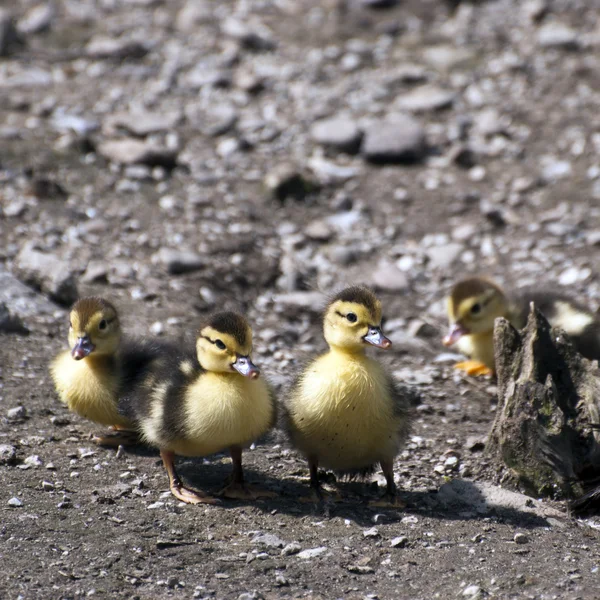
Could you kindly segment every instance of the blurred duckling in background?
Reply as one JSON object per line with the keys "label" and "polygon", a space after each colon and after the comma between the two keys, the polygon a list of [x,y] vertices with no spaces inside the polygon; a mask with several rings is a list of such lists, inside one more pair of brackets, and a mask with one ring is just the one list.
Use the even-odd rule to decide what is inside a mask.
{"label": "blurred duckling in background", "polygon": [[461,281],[454,286],[447,300],[447,310],[451,329],[442,342],[447,346],[456,345],[460,352],[468,356],[470,360],[454,365],[470,375],[493,374],[495,370],[493,335],[495,318],[503,317],[510,321],[513,326],[519,329],[523,328],[526,324],[531,302],[543,313],[552,326],[560,327],[568,334],[578,351],[587,359],[600,359],[600,322],[590,310],[562,294],[548,291],[521,290],[509,297],[496,283],[481,277],[473,277]]}
{"label": "blurred duckling in background", "polygon": [[290,392],[285,404],[285,422],[291,441],[307,457],[310,474],[310,483],[315,499],[323,500],[318,475],[319,464],[345,475],[367,475],[379,462],[387,483],[386,501],[377,503],[383,505],[397,505],[393,466],[395,458],[408,435],[411,419],[410,402],[396,387],[393,380],[379,363],[365,355],[365,349],[369,346],[385,349],[391,347],[391,341],[381,331],[382,310],[380,302],[369,289],[362,287],[349,287],[337,294],[329,303],[324,314],[324,336],[329,346],[329,351],[313,360],[305,369]]}
{"label": "blurred duckling in background", "polygon": [[175,470],[175,455],[194,457],[206,456],[229,448],[233,466],[230,482],[219,494],[231,498],[255,498],[262,494],[246,489],[242,465],[242,449],[270,430],[276,420],[276,403],[267,384],[250,358],[252,347],[252,331],[245,318],[233,312],[222,312],[214,315],[200,331],[196,344],[197,356],[164,356],[146,377],[135,393],[123,398],[120,404],[122,414],[134,421],[144,441],[159,449],[168,476],[172,494],[181,501],[193,504],[218,502],[215,498],[203,492],[186,488]]}
{"label": "blurred duckling in background", "polygon": [[114,434],[95,436],[93,440],[102,445],[115,445],[135,443],[137,437],[131,429],[131,422],[118,412],[118,397],[131,389],[147,367],[158,354],[158,348],[152,345],[131,341],[121,342],[121,329],[117,311],[111,303],[100,297],[86,297],[77,301],[70,310],[68,338],[70,349],[59,353],[50,366],[50,372],[57,392],[61,400],[73,412],[96,423],[109,426],[118,431]]}

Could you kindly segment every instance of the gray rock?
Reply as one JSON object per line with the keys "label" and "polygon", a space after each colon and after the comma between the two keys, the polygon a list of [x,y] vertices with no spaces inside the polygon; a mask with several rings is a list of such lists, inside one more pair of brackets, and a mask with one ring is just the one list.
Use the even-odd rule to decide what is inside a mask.
{"label": "gray rock", "polygon": [[25,419],[27,415],[26,409],[22,406],[18,406],[8,410],[6,414],[8,420],[13,421],[17,421]]}
{"label": "gray rock", "polygon": [[267,533],[265,534],[258,534],[252,539],[252,543],[256,545],[261,545],[266,547],[277,548],[282,548],[285,546],[285,542],[275,535]]}
{"label": "gray rock", "polygon": [[307,560],[315,558],[327,552],[327,547],[317,547],[315,548],[307,549],[300,552],[297,556],[303,560]]}
{"label": "gray rock", "polygon": [[169,274],[181,274],[200,270],[206,266],[206,262],[203,257],[193,252],[181,251],[164,247],[159,250],[155,256],[155,260],[163,265]]}
{"label": "gray rock", "polygon": [[444,269],[452,265],[458,258],[464,249],[463,245],[459,243],[451,243],[453,242],[444,245],[431,247],[427,251],[427,255],[429,259],[429,267],[436,269]]}
{"label": "gray rock", "polygon": [[449,108],[453,103],[455,99],[455,93],[432,85],[424,85],[400,97],[396,100],[395,105],[398,109],[413,112],[423,112],[434,111]]}
{"label": "gray rock", "polygon": [[12,315],[22,318],[34,317],[53,314],[57,307],[45,297],[26,286],[0,266],[0,301],[6,305]]}
{"label": "gray rock", "polygon": [[99,261],[93,260],[88,263],[86,270],[81,279],[82,283],[106,282],[108,281],[109,265],[103,261]]}
{"label": "gray rock", "polygon": [[313,140],[317,143],[330,148],[343,152],[354,153],[358,152],[362,137],[362,133],[356,122],[350,119],[337,117],[338,118],[326,119],[316,122],[311,126],[310,134]]}
{"label": "gray rock", "polygon": [[309,223],[304,230],[305,235],[311,240],[319,242],[326,242],[330,240],[334,233],[333,229],[327,222],[320,219],[318,219]]}
{"label": "gray rock", "polygon": [[48,30],[55,15],[55,9],[52,3],[49,3],[36,6],[27,11],[27,12],[19,21],[17,25],[18,31],[24,34],[33,34]]}
{"label": "gray rock", "polygon": [[379,530],[375,527],[373,527],[363,531],[363,537],[368,538],[376,538],[380,537]]}
{"label": "gray rock", "polygon": [[98,59],[112,59],[116,60],[135,59],[141,58],[147,54],[148,49],[144,43],[135,40],[119,39],[112,38],[101,35],[98,35],[88,42],[85,50],[88,57]]}
{"label": "gray rock", "polygon": [[393,292],[405,290],[409,287],[409,282],[406,274],[399,270],[395,264],[385,261],[381,261],[375,270],[372,275],[372,284],[378,289]]}
{"label": "gray rock", "polygon": [[230,87],[232,82],[232,74],[230,69],[210,67],[202,63],[200,63],[179,78],[181,86],[195,90],[199,89],[205,86],[218,87]]}
{"label": "gray rock", "polygon": [[225,103],[214,106],[210,106],[208,110],[193,104],[186,106],[186,116],[190,124],[194,127],[196,127],[204,134],[211,137],[216,137],[229,132],[235,125],[238,119],[238,111],[232,104]]}
{"label": "gray rock", "polygon": [[325,185],[341,183],[356,177],[360,171],[356,168],[352,166],[342,166],[325,159],[319,156],[313,156],[307,161],[307,165],[321,184]]}
{"label": "gray rock", "polygon": [[182,8],[178,11],[175,22],[177,29],[181,31],[194,31],[200,25],[210,22],[213,17],[213,8],[211,0],[187,0]]}
{"label": "gray rock", "polygon": [[4,302],[0,302],[0,333],[13,333],[25,335],[29,333],[29,329],[25,326],[20,318],[16,315],[12,315],[7,306]]}
{"label": "gray rock", "polygon": [[273,300],[277,305],[298,307],[306,309],[312,309],[316,312],[320,312],[326,301],[326,296],[320,292],[301,291],[278,294],[273,295]]}
{"label": "gray rock", "polygon": [[154,133],[163,132],[171,130],[179,123],[182,117],[181,113],[176,110],[164,112],[139,111],[128,113],[118,113],[110,116],[105,124],[105,129],[111,132],[118,128],[122,128],[135,135],[144,137]]}
{"label": "gray rock", "polygon": [[271,32],[262,23],[251,23],[245,22],[233,17],[229,17],[222,22],[221,29],[223,34],[237,41],[244,47],[251,50],[260,51],[273,50],[276,45]]}
{"label": "gray rock", "polygon": [[550,22],[539,28],[537,37],[538,45],[544,48],[554,48],[575,49],[579,46],[578,39],[578,32],[563,23],[557,22]]}
{"label": "gray rock", "polygon": [[12,508],[16,508],[21,507],[23,506],[23,502],[19,499],[17,497],[13,497],[8,500],[7,504]]}
{"label": "gray rock", "polygon": [[521,545],[523,544],[527,544],[529,541],[529,537],[526,535],[522,533],[516,533],[514,536],[513,541],[517,544]]}
{"label": "gray rock", "polygon": [[469,585],[463,590],[462,595],[471,598],[480,597],[482,593],[482,588],[476,585]]}
{"label": "gray rock", "polygon": [[375,163],[408,163],[418,161],[424,157],[426,149],[425,131],[419,122],[406,115],[395,115],[384,120],[378,121],[366,128],[361,149],[362,153],[368,161]]}
{"label": "gray rock", "polygon": [[98,147],[98,153],[108,160],[115,163],[127,165],[138,164],[145,164],[151,166],[163,166],[167,168],[171,168],[176,164],[177,151],[176,149],[154,144],[141,140],[133,138],[124,138],[104,141]]}
{"label": "gray rock", "polygon": [[568,178],[572,175],[572,166],[570,161],[562,160],[550,155],[546,155],[541,158],[541,176],[544,181],[549,182],[553,182]]}
{"label": "gray rock", "polygon": [[423,51],[423,59],[437,70],[445,71],[449,71],[455,68],[463,66],[473,61],[473,52],[467,49],[448,44],[441,44],[437,45],[429,46]]}
{"label": "gray rock", "polygon": [[14,18],[12,14],[9,10],[0,7],[0,57],[7,57],[23,46],[23,41],[16,28]]}
{"label": "gray rock", "polygon": [[297,542],[291,542],[284,547],[281,552],[282,557],[283,556],[289,556],[297,554],[301,551],[301,545]]}
{"label": "gray rock", "polygon": [[78,294],[74,270],[69,263],[51,254],[46,254],[34,249],[31,244],[26,244],[16,257],[15,264],[15,271],[20,280],[46,294],[53,300],[62,305],[70,305],[77,299]]}
{"label": "gray rock", "polygon": [[539,22],[546,14],[548,10],[548,4],[546,0],[527,0],[522,4],[521,9],[522,12],[525,17],[532,22]]}
{"label": "gray rock", "polygon": [[271,196],[279,201],[283,201],[289,198],[300,201],[304,199],[309,194],[317,189],[317,183],[311,180],[299,169],[293,165],[284,163],[275,167],[265,176],[264,183],[265,187]]}
{"label": "gray rock", "polygon": [[12,465],[16,463],[17,452],[15,447],[11,445],[7,444],[0,444],[0,465]]}
{"label": "gray rock", "polygon": [[390,546],[396,548],[402,548],[407,546],[408,542],[408,538],[405,536],[394,537],[390,542]]}

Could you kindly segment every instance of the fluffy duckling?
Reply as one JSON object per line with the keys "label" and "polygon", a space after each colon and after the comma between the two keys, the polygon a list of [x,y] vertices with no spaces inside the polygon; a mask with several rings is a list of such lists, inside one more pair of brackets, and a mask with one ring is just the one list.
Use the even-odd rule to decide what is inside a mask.
{"label": "fluffy duckling", "polygon": [[458,349],[471,359],[454,365],[471,375],[494,374],[495,367],[493,336],[495,318],[503,317],[510,321],[512,325],[519,329],[525,326],[532,301],[545,316],[551,325],[559,327],[568,334],[579,352],[585,357],[591,359],[600,359],[600,322],[592,312],[567,296],[555,292],[543,291],[520,290],[516,294],[509,296],[495,283],[482,277],[473,277],[461,281],[454,286],[447,300],[447,307],[450,329],[443,342],[447,347],[456,344]]}
{"label": "fluffy duckling", "polygon": [[329,302],[324,315],[324,336],[329,346],[329,351],[313,360],[302,373],[286,401],[286,424],[292,442],[308,459],[311,487],[317,499],[323,499],[318,477],[319,464],[346,475],[367,474],[379,463],[387,482],[386,496],[389,502],[396,504],[396,486],[394,481],[393,462],[409,432],[411,417],[409,400],[396,387],[393,380],[378,362],[366,356],[365,349],[369,346],[385,349],[391,347],[391,341],[381,331],[382,310],[380,302],[369,289],[362,287],[349,287],[340,292]]}
{"label": "fluffy duckling", "polygon": [[200,331],[196,341],[197,361],[195,356],[164,356],[146,377],[136,393],[123,398],[120,404],[121,413],[134,421],[144,441],[159,449],[169,480],[171,493],[181,501],[193,504],[218,502],[214,497],[185,487],[175,470],[175,455],[192,457],[206,456],[229,448],[233,466],[230,482],[220,493],[226,497],[245,498],[258,496],[245,487],[242,465],[242,449],[271,429],[276,419],[276,403],[265,380],[259,377],[259,371],[250,358],[252,347],[252,331],[245,318],[233,312],[222,312],[214,315]]}
{"label": "fluffy duckling", "polygon": [[73,412],[96,423],[109,426],[120,431],[110,435],[95,436],[94,440],[101,445],[117,445],[135,442],[135,436],[130,421],[118,412],[118,397],[132,388],[148,366],[157,356],[158,348],[152,345],[129,341],[121,343],[121,329],[117,311],[111,303],[100,297],[86,297],[77,301],[70,310],[68,340],[70,349],[59,353],[50,365],[51,376],[60,399]]}

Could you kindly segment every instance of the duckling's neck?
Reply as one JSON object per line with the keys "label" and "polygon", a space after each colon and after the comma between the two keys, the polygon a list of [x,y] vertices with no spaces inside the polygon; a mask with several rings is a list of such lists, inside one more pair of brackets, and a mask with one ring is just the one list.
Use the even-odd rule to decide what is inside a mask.
{"label": "duckling's neck", "polygon": [[89,368],[93,370],[101,370],[115,367],[118,361],[116,355],[112,354],[104,355],[96,355],[92,354],[85,358],[85,365]]}
{"label": "duckling's neck", "polygon": [[343,358],[357,358],[365,355],[365,348],[359,346],[355,347],[351,347],[339,346],[333,344],[329,344],[329,353],[333,355]]}

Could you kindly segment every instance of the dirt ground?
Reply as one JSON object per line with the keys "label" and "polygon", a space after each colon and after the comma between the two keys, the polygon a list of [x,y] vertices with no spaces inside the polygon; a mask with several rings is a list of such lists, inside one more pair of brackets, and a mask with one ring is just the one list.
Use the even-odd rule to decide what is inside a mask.
{"label": "dirt ground", "polygon": [[[494,381],[462,377],[440,342],[445,326],[443,296],[454,279],[483,272],[510,286],[559,286],[596,310],[600,302],[600,145],[599,90],[600,2],[579,0],[461,2],[344,0],[262,1],[60,0],[46,5],[24,0],[2,4],[14,18],[16,38],[4,12],[0,14],[0,247],[1,301],[26,324],[30,335],[0,334],[0,443],[9,446],[0,452],[0,598],[84,598],[412,598],[600,598],[600,520],[571,518],[561,500],[527,501],[516,489],[511,501],[501,500],[501,471],[483,452],[496,409]],[[302,362],[324,347],[319,320],[325,294],[358,281],[378,288],[393,349],[378,354],[400,381],[416,386],[422,395],[411,437],[394,468],[405,510],[369,508],[368,503],[385,482],[377,474],[369,484],[337,483],[343,500],[326,511],[300,501],[309,480],[305,462],[277,431],[244,453],[248,479],[276,493],[275,499],[200,507],[180,504],[172,496],[157,452],[139,447],[122,452],[94,446],[89,436],[99,428],[69,413],[53,393],[47,363],[66,344],[68,288],[75,281],[79,295],[100,294],[117,303],[127,334],[191,340],[204,316],[221,307],[245,311],[255,330],[255,361],[282,395]],[[208,490],[217,490],[230,469],[228,457],[178,461],[183,478]],[[401,130],[394,139],[410,147],[411,160],[380,145],[389,117],[405,112],[427,141],[423,145]],[[312,129],[316,120],[342,117],[323,140]],[[362,150],[340,151],[339,136],[359,138],[364,131]],[[36,249],[55,260],[36,269],[23,266]],[[296,194],[292,198],[270,183],[285,171]],[[366,149],[367,140],[388,158],[376,165]],[[28,292],[17,280],[42,289]],[[55,281],[67,278],[67,293]]]}

